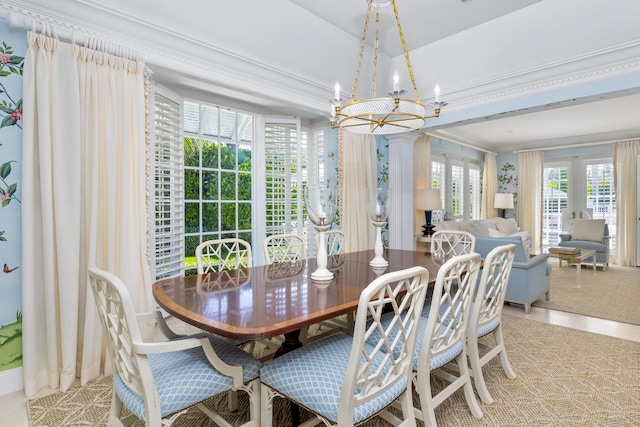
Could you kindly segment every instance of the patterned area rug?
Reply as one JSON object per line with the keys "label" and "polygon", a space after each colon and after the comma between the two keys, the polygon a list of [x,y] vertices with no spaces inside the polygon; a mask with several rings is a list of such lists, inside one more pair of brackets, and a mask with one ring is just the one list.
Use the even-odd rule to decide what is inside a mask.
{"label": "patterned area rug", "polygon": [[[436,409],[438,426],[521,426],[525,425],[548,426],[637,426],[640,419],[640,343],[633,342],[504,315],[505,340],[511,363],[517,375],[516,380],[509,380],[504,375],[498,360],[493,360],[484,369],[487,385],[495,400],[493,405],[481,405],[484,415],[482,420],[476,420],[467,409],[463,394],[460,390]],[[28,405],[31,427],[86,426],[102,426],[106,424],[111,394],[111,378],[107,378],[90,383],[84,387],[29,401]],[[221,410],[236,426],[246,419],[248,408],[246,396],[239,394],[239,412],[232,414],[226,410],[226,398],[222,397],[211,404]],[[192,409],[175,423],[176,427],[211,427],[215,425],[196,409]],[[273,425],[280,427],[291,425],[289,404],[276,399]],[[377,419],[367,422],[365,427],[381,427],[389,425]],[[309,415],[303,411],[302,419]]]}
{"label": "patterned area rug", "polygon": [[559,267],[555,259],[549,260],[552,265],[550,301],[545,301],[544,296],[538,299],[534,304],[536,306],[611,320],[640,325],[640,268],[630,267],[611,266],[604,272],[599,267],[594,276],[592,267],[583,264],[581,271],[581,288],[576,288],[576,267],[563,263],[563,267]]}

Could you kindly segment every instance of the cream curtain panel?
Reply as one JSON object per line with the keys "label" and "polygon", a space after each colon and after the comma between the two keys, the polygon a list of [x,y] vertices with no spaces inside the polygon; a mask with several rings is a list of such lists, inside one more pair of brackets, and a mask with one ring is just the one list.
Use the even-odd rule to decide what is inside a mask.
{"label": "cream curtain panel", "polygon": [[372,249],[375,242],[375,231],[369,219],[367,212],[367,190],[377,188],[377,170],[376,147],[374,136],[351,133],[339,130],[339,153],[341,153],[341,204],[342,230],[345,234],[347,250],[351,252]]}
{"label": "cream curtain panel", "polygon": [[23,370],[25,394],[29,397],[45,386],[66,391],[79,376],[83,384],[101,374],[105,357],[102,347],[102,334],[88,288],[87,267],[96,266],[119,275],[128,286],[138,310],[147,310],[150,306],[150,272],[147,257],[147,228],[145,170],[145,77],[144,64],[28,32],[28,52],[24,64],[22,258],[23,346]]}
{"label": "cream curtain panel", "polygon": [[[426,134],[421,134],[416,140],[414,144],[414,172],[415,190],[426,189],[432,189],[430,147],[429,136]],[[421,227],[425,220],[425,215],[423,211],[416,210],[414,222],[415,226],[414,234],[418,235],[423,233]]]}
{"label": "cream curtain panel", "polygon": [[488,219],[496,217],[496,211],[494,208],[494,201],[495,195],[498,191],[497,176],[496,153],[485,153],[485,158],[483,176],[483,186],[481,204],[481,219]]}
{"label": "cream curtain panel", "polygon": [[614,144],[614,179],[617,208],[616,225],[616,255],[617,263],[622,266],[636,266],[637,254],[637,244],[636,237],[638,196],[637,189],[637,160],[640,153],[640,141],[627,141]]}
{"label": "cream curtain panel", "polygon": [[542,245],[542,215],[543,193],[543,152],[540,151],[518,152],[518,200],[516,212],[516,219],[522,231],[529,231],[531,236],[533,250],[540,250]]}

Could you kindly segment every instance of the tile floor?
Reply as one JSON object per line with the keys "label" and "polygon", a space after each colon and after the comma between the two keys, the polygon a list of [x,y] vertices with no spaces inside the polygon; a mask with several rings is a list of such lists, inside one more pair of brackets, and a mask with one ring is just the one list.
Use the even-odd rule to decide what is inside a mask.
{"label": "tile floor", "polygon": [[[584,316],[536,307],[532,307],[530,314],[525,314],[523,308],[517,305],[511,306],[507,305],[504,309],[505,314],[582,330],[629,340],[640,342],[640,326]],[[26,399],[23,393],[21,391],[0,396],[0,413],[4,414],[0,422],[0,427],[29,427],[25,403]],[[45,390],[40,394],[45,395],[51,392]]]}

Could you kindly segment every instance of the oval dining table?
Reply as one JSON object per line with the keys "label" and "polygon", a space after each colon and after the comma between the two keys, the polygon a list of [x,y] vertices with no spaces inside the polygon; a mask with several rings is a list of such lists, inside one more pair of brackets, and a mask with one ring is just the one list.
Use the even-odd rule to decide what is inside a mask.
{"label": "oval dining table", "polygon": [[430,274],[430,284],[434,283],[440,265],[432,259],[431,254],[422,252],[389,249],[384,251],[384,257],[390,264],[382,270],[370,267],[369,262],[374,256],[374,250],[369,250],[343,254],[328,258],[328,267],[334,274],[333,279],[324,283],[311,280],[311,274],[317,267],[315,259],[266,265],[159,280],[153,286],[153,294],[159,305],[170,314],[183,321],[205,331],[237,340],[246,341],[272,338],[284,333],[286,339],[280,351],[285,352],[301,345],[298,338],[300,329],[356,310],[361,292],[372,281],[385,272],[400,270],[418,265],[427,268]]}

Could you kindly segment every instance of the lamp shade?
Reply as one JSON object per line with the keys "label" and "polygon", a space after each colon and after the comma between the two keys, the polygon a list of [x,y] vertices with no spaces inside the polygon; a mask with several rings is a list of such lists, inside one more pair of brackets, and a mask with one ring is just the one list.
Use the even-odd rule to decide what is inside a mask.
{"label": "lamp shade", "polygon": [[420,190],[417,190],[415,196],[415,206],[416,210],[420,210],[429,211],[438,210],[442,209],[442,203],[440,191],[439,189],[424,189]]}
{"label": "lamp shade", "polygon": [[513,209],[514,205],[513,194],[511,193],[496,193],[494,200],[494,209]]}

